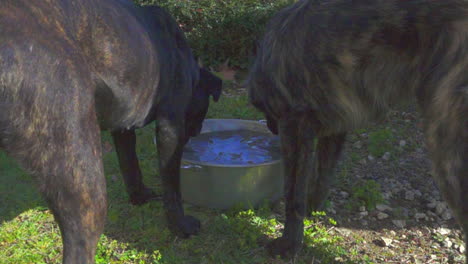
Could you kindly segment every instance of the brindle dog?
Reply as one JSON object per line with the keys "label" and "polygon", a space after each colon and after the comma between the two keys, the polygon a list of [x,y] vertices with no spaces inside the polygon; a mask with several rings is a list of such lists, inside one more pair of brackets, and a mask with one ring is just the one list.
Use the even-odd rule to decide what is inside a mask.
{"label": "brindle dog", "polygon": [[112,131],[121,168],[132,204],[142,204],[155,196],[143,184],[135,149],[135,130],[157,119],[156,134],[159,157],[159,166],[163,184],[163,200],[170,229],[180,236],[185,237],[197,233],[200,227],[199,220],[184,214],[181,202],[179,172],[182,149],[188,138],[199,133],[211,96],[217,101],[221,92],[221,81],[210,73],[198,67],[182,31],[171,16],[157,7],[138,7],[126,0],[54,0],[44,1],[6,0],[0,4],[0,146],[36,177],[44,196],[60,227],[64,246],[63,263],[93,263],[97,241],[103,231],[106,213],[106,186],[101,156],[100,130],[107,129]]}
{"label": "brindle dog", "polygon": [[[468,0],[352,0],[302,0],[278,13],[269,23],[247,83],[251,101],[258,109],[265,113],[271,131],[280,134],[285,167],[286,221],[283,236],[273,241],[268,247],[273,254],[294,255],[301,246],[303,237],[303,217],[311,210],[318,210],[326,197],[335,165],[342,148],[346,133],[382,116],[391,104],[412,96],[416,97],[425,121],[427,144],[433,161],[436,182],[466,235],[468,231],[468,83]],[[313,139],[318,137],[318,145],[313,145]]]}

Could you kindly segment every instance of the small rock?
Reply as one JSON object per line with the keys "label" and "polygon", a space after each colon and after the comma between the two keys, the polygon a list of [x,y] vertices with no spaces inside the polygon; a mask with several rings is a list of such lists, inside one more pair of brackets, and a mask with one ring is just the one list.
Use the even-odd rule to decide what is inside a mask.
{"label": "small rock", "polygon": [[422,195],[421,191],[419,190],[414,190],[414,192],[416,196],[421,197]]}
{"label": "small rock", "polygon": [[385,153],[382,157],[382,159],[387,160],[389,160],[391,155],[390,152],[385,152]]}
{"label": "small rock", "polygon": [[347,228],[336,228],[337,231],[341,234],[345,236],[348,236],[352,234],[352,230],[351,230]]}
{"label": "small rock", "polygon": [[449,238],[446,238],[443,242],[443,246],[446,248],[451,248],[453,244],[452,241],[451,242]]}
{"label": "small rock", "polygon": [[381,239],[377,239],[372,242],[378,246],[383,247],[387,247],[393,242],[392,239],[384,237],[379,238]]}
{"label": "small rock", "polygon": [[368,159],[369,161],[373,161],[375,159],[372,155],[368,155]]}
{"label": "small rock", "polygon": [[368,215],[368,212],[366,211],[361,212],[359,213],[360,217],[364,217]]}
{"label": "small rock", "polygon": [[390,233],[392,236],[396,236],[396,232],[393,230],[391,230]]}
{"label": "small rock", "polygon": [[417,220],[424,219],[427,217],[426,214],[422,213],[416,213],[415,216],[416,221]]}
{"label": "small rock", "polygon": [[368,225],[368,222],[366,220],[362,220],[361,223],[361,225],[366,226]]}
{"label": "small rock", "polygon": [[392,222],[396,227],[403,228],[406,226],[406,221],[404,220],[392,220]]}
{"label": "small rock", "polygon": [[435,231],[438,233],[442,235],[449,235],[447,234],[451,233],[450,229],[442,227],[440,228],[439,228]]}
{"label": "small rock", "polygon": [[399,147],[404,147],[406,145],[406,141],[404,140],[400,140],[399,144],[401,146]]}
{"label": "small rock", "polygon": [[437,203],[438,202],[435,201],[431,202],[426,205],[428,209],[432,209],[436,208]]}
{"label": "small rock", "polygon": [[434,249],[439,249],[440,247],[438,243],[435,243],[430,246],[430,247]]}
{"label": "small rock", "polygon": [[366,210],[365,206],[360,206],[359,209],[360,213],[361,212],[367,211]]}
{"label": "small rock", "polygon": [[376,207],[377,210],[382,212],[385,211],[392,211],[392,208],[387,205],[383,204],[377,204]]}
{"label": "small rock", "polygon": [[334,260],[338,263],[339,263],[343,262],[343,258],[341,257],[335,257]]}
{"label": "small rock", "polygon": [[348,193],[344,191],[340,191],[340,193],[341,197],[345,199],[349,197],[349,193]]}
{"label": "small rock", "polygon": [[356,141],[353,145],[353,147],[358,148],[356,149],[361,149],[362,147],[362,142],[360,141]]}
{"label": "small rock", "polygon": [[336,214],[336,210],[332,208],[329,208],[327,211],[331,214]]}
{"label": "small rock", "polygon": [[461,254],[464,254],[466,249],[465,246],[466,245],[461,244],[463,245],[460,245],[458,249]]}
{"label": "small rock", "polygon": [[382,237],[382,239],[385,243],[387,246],[391,245],[393,241],[392,239],[384,237]]}
{"label": "small rock", "polygon": [[427,211],[426,214],[427,215],[433,217],[437,215],[435,213],[431,211]]}
{"label": "small rock", "polygon": [[447,207],[446,203],[444,202],[437,202],[436,206],[435,210],[436,208],[436,213],[437,215],[441,215],[446,211]]}
{"label": "small rock", "polygon": [[409,190],[408,189],[405,193],[405,199],[411,201],[413,201],[415,197],[415,193],[413,191]]}
{"label": "small rock", "polygon": [[388,214],[381,212],[380,211],[377,215],[377,219],[382,220],[388,218],[389,216]]}
{"label": "small rock", "polygon": [[384,192],[382,195],[382,197],[386,200],[388,200],[392,197],[392,193],[390,192]]}
{"label": "small rock", "polygon": [[364,158],[365,159],[361,159],[359,162],[360,164],[365,165],[367,164],[367,160]]}
{"label": "small rock", "polygon": [[418,259],[414,257],[416,256],[411,256],[410,259],[411,263],[416,264],[421,264],[422,262]]}
{"label": "small rock", "polygon": [[447,221],[448,220],[452,219],[452,215],[450,211],[451,210],[446,210],[442,215],[442,219]]}

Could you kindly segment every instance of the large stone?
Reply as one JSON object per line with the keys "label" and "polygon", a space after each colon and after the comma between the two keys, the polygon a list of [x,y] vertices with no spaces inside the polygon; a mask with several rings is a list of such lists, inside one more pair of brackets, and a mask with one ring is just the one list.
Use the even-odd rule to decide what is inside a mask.
{"label": "large stone", "polygon": [[436,213],[437,215],[441,215],[446,211],[447,207],[446,203],[444,202],[437,202],[435,209],[436,209]]}
{"label": "large stone", "polygon": [[382,220],[388,218],[389,216],[388,214],[381,212],[380,211],[377,215],[377,219]]}
{"label": "large stone", "polygon": [[404,220],[392,220],[392,222],[396,227],[403,228],[406,226],[406,221]]}
{"label": "large stone", "polygon": [[382,212],[387,211],[389,212],[392,211],[392,208],[387,205],[383,204],[377,204],[376,207],[377,210]]}

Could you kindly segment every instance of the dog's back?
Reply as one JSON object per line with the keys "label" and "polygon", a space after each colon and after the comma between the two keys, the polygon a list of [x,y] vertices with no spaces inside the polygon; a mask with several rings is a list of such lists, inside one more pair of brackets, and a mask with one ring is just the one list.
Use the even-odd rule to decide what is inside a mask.
{"label": "dog's back", "polygon": [[[262,92],[252,89],[257,93],[270,97],[257,99],[276,116],[287,108],[295,108],[308,107],[317,112],[318,117],[330,131],[323,133],[343,131],[359,127],[374,119],[381,117],[389,105],[414,95],[418,95],[421,105],[426,106],[433,98],[441,82],[450,82],[446,78],[452,78],[460,84],[451,86],[450,90],[467,82],[468,62],[468,1],[462,0],[437,1],[431,0],[412,0],[408,1],[386,0],[357,0],[353,1],[334,0],[330,1],[301,1],[277,14],[269,24],[257,59],[250,76],[249,86],[255,86],[260,82],[268,85],[258,85],[259,89],[269,89]],[[253,93],[254,102],[256,97]]]}

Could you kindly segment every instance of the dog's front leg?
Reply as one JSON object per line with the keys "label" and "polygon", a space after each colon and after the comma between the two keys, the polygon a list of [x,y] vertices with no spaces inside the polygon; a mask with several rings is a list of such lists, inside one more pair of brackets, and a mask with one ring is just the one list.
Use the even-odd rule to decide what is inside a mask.
{"label": "dog's front leg", "polygon": [[186,142],[184,120],[183,116],[179,118],[176,114],[159,116],[156,128],[156,136],[159,159],[159,168],[162,179],[163,187],[163,200],[169,227],[171,231],[180,237],[185,238],[197,233],[200,228],[200,221],[193,217],[184,215],[180,190],[180,167],[183,148]]}
{"label": "dog's front leg", "polygon": [[286,221],[283,236],[273,241],[268,247],[272,255],[280,255],[283,257],[294,257],[301,247],[303,238],[303,230],[304,226],[303,221],[306,210],[306,197],[308,181],[308,177],[313,171],[313,150],[314,132],[310,121],[306,113],[293,113],[279,120],[279,130],[281,141],[281,149],[283,156],[285,170],[284,174],[285,180],[284,194],[286,205]]}
{"label": "dog's front leg", "polygon": [[160,198],[150,189],[145,186],[142,180],[142,176],[135,147],[136,143],[136,136],[134,130],[118,130],[112,132],[112,135],[118,158],[121,171],[131,203],[135,205],[140,205],[152,200]]}
{"label": "dog's front leg", "polygon": [[308,195],[308,207],[307,212],[310,216],[311,211],[323,210],[323,205],[329,193],[330,185],[334,178],[334,171],[340,155],[341,154],[346,137],[346,132],[334,135],[319,137],[316,149],[314,164],[314,172],[309,180]]}

